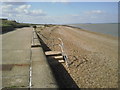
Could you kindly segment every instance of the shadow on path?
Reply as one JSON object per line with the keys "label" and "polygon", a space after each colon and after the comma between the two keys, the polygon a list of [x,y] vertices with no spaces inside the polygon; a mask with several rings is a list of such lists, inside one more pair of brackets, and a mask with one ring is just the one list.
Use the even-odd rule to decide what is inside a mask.
{"label": "shadow on path", "polygon": [[10,29],[5,30],[7,29],[4,30],[3,28],[0,28],[0,34],[5,34],[9,32],[11,32],[15,30],[14,28]]}
{"label": "shadow on path", "polygon": [[18,26],[14,27],[10,26],[12,27],[0,27],[0,34],[6,34],[6,33],[14,31],[20,28],[28,27],[30,26],[23,26],[19,27],[21,26],[17,27]]}

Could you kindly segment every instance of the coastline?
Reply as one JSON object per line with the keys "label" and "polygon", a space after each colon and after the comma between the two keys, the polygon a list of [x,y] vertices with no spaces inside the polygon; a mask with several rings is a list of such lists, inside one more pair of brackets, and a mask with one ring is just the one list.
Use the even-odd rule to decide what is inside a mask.
{"label": "coastline", "polygon": [[105,37],[113,39],[118,39],[118,36],[115,36],[108,34],[97,32],[92,31],[81,28],[73,26],[66,25],[62,25],[64,26],[73,28],[79,30],[93,34]]}
{"label": "coastline", "polygon": [[68,25],[74,27],[75,27],[89,31],[94,32],[95,32],[107,35],[114,36],[114,37],[118,37],[118,23],[112,24],[114,23],[98,23],[100,24],[96,23],[98,24],[78,24]]}
{"label": "coastline", "polygon": [[[69,64],[70,64],[69,68],[66,67],[64,63],[63,65],[66,69],[70,75],[80,88],[117,88],[118,82],[117,83],[118,78],[117,74],[118,70],[118,38],[116,38],[116,37],[103,34],[89,31],[77,28],[66,26],[56,25],[58,26],[47,27],[41,28],[37,28],[37,31],[41,31],[39,32],[44,36],[49,39],[56,38],[61,38],[63,41],[65,49],[65,51],[67,54],[69,58]],[[51,42],[50,41],[45,39],[46,38],[41,37],[43,41],[47,44]],[[51,48],[52,51],[52,47],[48,47]],[[56,49],[58,49],[57,47]]]}

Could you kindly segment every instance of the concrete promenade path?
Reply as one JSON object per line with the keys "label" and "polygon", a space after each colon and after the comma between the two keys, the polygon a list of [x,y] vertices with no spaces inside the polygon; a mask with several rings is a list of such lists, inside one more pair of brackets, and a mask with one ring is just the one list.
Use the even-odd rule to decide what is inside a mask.
{"label": "concrete promenade path", "polygon": [[2,85],[3,89],[5,87],[15,88],[13,87],[19,88],[23,87],[24,88],[29,87],[29,69],[31,57],[31,48],[32,32],[32,28],[28,27],[24,27],[26,28],[20,28],[16,30],[6,33],[2,35],[2,50],[1,48],[2,52]]}
{"label": "concrete promenade path", "polygon": [[[52,73],[52,71],[48,63],[40,42],[37,36],[37,35],[33,29],[29,27],[25,27],[27,28],[21,28],[14,31],[12,31],[2,35],[2,49],[1,47],[2,53],[2,88],[39,88],[58,88],[58,86],[56,81]],[[31,46],[32,44],[32,48]],[[37,48],[36,46],[37,44]]]}

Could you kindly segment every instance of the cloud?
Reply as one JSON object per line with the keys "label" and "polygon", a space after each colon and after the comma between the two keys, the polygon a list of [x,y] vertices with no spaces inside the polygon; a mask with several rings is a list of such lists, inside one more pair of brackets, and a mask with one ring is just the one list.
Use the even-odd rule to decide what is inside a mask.
{"label": "cloud", "polygon": [[32,15],[33,15],[37,16],[35,15],[40,16],[45,16],[47,14],[41,10],[32,10],[28,13]]}
{"label": "cloud", "polygon": [[16,5],[22,5],[28,3],[24,1],[25,2],[2,2],[3,4]]}
{"label": "cloud", "polygon": [[9,4],[5,4],[5,5],[0,6],[2,9],[2,15],[5,16],[3,15],[10,17],[11,15],[14,16],[12,15],[16,16],[18,14],[27,15],[31,16],[29,15],[34,16],[46,16],[46,14],[43,10],[39,9],[33,10],[31,9],[31,5],[27,5],[27,4],[17,6]]}
{"label": "cloud", "polygon": [[14,2],[12,3],[21,2],[27,2],[29,0],[0,0],[0,2],[4,2],[8,3],[7,2],[11,3]]}
{"label": "cloud", "polygon": [[99,14],[106,13],[104,11],[100,10],[92,10],[90,11],[86,11],[85,14]]}
{"label": "cloud", "polygon": [[2,13],[14,13],[14,10],[12,9],[14,9],[12,5],[1,5],[0,8],[2,9]]}
{"label": "cloud", "polygon": [[99,10],[94,10],[90,12],[92,13],[96,13],[99,14],[104,12],[100,10]]}
{"label": "cloud", "polygon": [[0,2],[119,2],[119,0],[0,0]]}
{"label": "cloud", "polygon": [[69,2],[69,0],[51,0],[51,2]]}
{"label": "cloud", "polygon": [[17,8],[21,9],[28,9],[32,6],[30,5],[22,5]]}
{"label": "cloud", "polygon": [[[20,1],[21,3],[21,4],[25,2],[71,2],[71,0],[0,0],[1,2],[5,2],[6,3],[7,2],[12,4],[19,4]],[[72,2],[73,2],[73,1],[72,0]],[[19,3],[17,3],[17,2],[18,2]]]}
{"label": "cloud", "polygon": [[32,6],[30,5],[21,5],[19,6],[13,10],[17,13],[22,14],[22,13],[27,14],[31,11],[28,9]]}
{"label": "cloud", "polygon": [[28,4],[15,5],[13,4],[3,4],[5,5],[1,5],[0,7],[2,7],[2,16],[7,17],[10,19],[14,19],[20,22],[39,23],[58,23],[56,24],[63,23],[61,24],[70,23],[89,23],[104,22],[116,22],[117,20],[117,16],[118,14],[115,15],[114,13],[109,14],[107,11],[100,10],[96,10],[84,11],[80,13],[73,13],[73,15],[68,15],[70,14],[62,16],[61,15],[55,16],[50,16],[44,11],[40,9],[32,9],[32,6]]}

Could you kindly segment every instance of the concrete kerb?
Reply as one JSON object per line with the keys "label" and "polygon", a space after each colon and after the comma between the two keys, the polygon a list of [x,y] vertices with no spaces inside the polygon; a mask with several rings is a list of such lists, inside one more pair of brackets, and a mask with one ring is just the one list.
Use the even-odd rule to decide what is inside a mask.
{"label": "concrete kerb", "polygon": [[41,46],[33,47],[31,49],[32,53],[31,60],[32,63],[31,64],[32,69],[31,82],[31,88],[58,88],[58,86],[53,74],[51,69],[48,63],[44,52],[39,41],[39,44],[38,43],[39,40],[37,35],[35,31],[33,31],[34,34],[32,35],[36,35],[32,37],[36,37],[31,40],[33,40],[35,39],[35,42],[31,44],[33,45],[37,44],[40,45]]}

